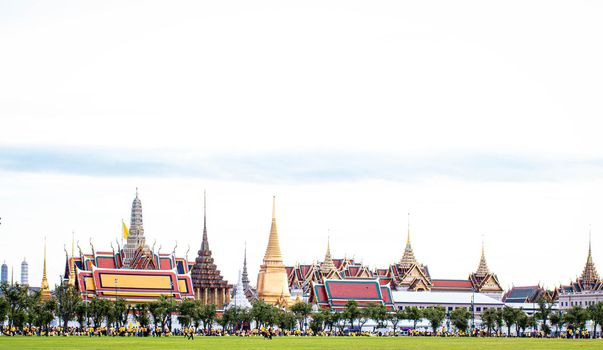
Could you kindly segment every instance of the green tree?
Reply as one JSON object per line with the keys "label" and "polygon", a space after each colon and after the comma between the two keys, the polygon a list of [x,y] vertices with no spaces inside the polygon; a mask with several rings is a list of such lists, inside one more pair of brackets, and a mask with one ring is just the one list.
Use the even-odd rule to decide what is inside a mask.
{"label": "green tree", "polygon": [[502,319],[507,328],[507,337],[511,337],[511,328],[513,324],[517,321],[518,313],[518,309],[513,308],[509,306],[504,306],[502,310]]}
{"label": "green tree", "polygon": [[301,301],[292,305],[290,309],[294,314],[299,324],[299,329],[305,331],[305,325],[307,317],[311,314],[312,310],[312,306],[309,303]]}
{"label": "green tree", "polygon": [[57,301],[54,297],[49,300],[37,303],[34,308],[35,309],[34,324],[42,329],[49,330],[50,324],[54,318],[58,307]]}
{"label": "green tree", "polygon": [[146,328],[147,328],[150,323],[149,311],[147,310],[149,309],[148,305],[143,303],[140,303],[135,305],[133,313],[134,317],[141,327]]}
{"label": "green tree", "polygon": [[257,300],[253,302],[251,312],[252,318],[255,322],[257,328],[261,328],[264,324],[267,318],[270,306],[267,304],[262,300]]}
{"label": "green tree", "polygon": [[8,283],[2,283],[0,286],[0,290],[6,301],[7,305],[7,311],[8,325],[13,326],[18,325],[14,322],[16,321],[22,325],[25,321],[26,316],[25,314],[26,302],[28,290],[27,286],[23,286],[18,284],[9,285]]}
{"label": "green tree", "polygon": [[396,332],[397,326],[402,320],[407,319],[405,310],[403,309],[396,309],[390,313],[388,318],[392,325],[394,334],[395,336]]}
{"label": "green tree", "polygon": [[84,330],[83,329],[88,326],[89,321],[88,318],[89,318],[88,303],[83,302],[79,302],[76,308],[76,321],[79,323],[80,329]]}
{"label": "green tree", "polygon": [[317,333],[324,330],[325,319],[325,315],[321,312],[317,312],[312,314],[312,318],[310,322],[310,329],[315,333]]}
{"label": "green tree", "polygon": [[343,317],[348,320],[350,321],[350,327],[354,329],[354,321],[360,317],[361,316],[361,312],[357,302],[354,300],[350,300],[345,304],[345,308],[343,312]]}
{"label": "green tree", "polygon": [[558,311],[553,311],[549,316],[549,321],[551,325],[555,327],[555,334],[558,338],[560,328],[563,326],[564,322],[563,317],[562,317],[560,312]]}
{"label": "green tree", "polygon": [[420,308],[414,306],[410,306],[405,309],[406,311],[406,319],[407,319],[413,322],[413,330],[415,330],[418,322],[424,317],[423,312],[423,310],[419,309]]}
{"label": "green tree", "polygon": [[466,333],[468,329],[468,322],[471,317],[471,313],[467,309],[463,307],[459,307],[455,309],[450,313],[450,319],[454,326],[459,330]]}
{"label": "green tree", "polygon": [[277,323],[279,327],[279,328],[284,329],[291,331],[295,329],[296,322],[298,322],[300,317],[295,314],[295,313],[284,310],[279,310],[278,313],[278,319]]}
{"label": "green tree", "polygon": [[2,324],[5,320],[8,314],[9,306],[7,301],[4,295],[0,295],[0,324]]}
{"label": "green tree", "polygon": [[208,305],[203,305],[201,309],[201,317],[204,327],[208,332],[211,331],[213,322],[216,320],[216,307],[213,303]]}
{"label": "green tree", "polygon": [[131,311],[131,309],[124,298],[119,298],[113,302],[113,309],[114,317],[117,327],[124,327],[127,323],[128,318]]}
{"label": "green tree", "polygon": [[603,325],[603,302],[597,302],[597,303],[590,305],[589,305],[588,309],[590,318],[593,322],[592,335],[592,337],[595,337],[598,324],[599,325]]}
{"label": "green tree", "polygon": [[487,330],[488,336],[490,336],[492,331],[496,324],[497,320],[498,316],[499,318],[498,312],[496,308],[488,308],[482,312],[481,318],[484,325],[486,326]]}
{"label": "green tree", "polygon": [[584,329],[586,321],[588,320],[588,311],[580,306],[574,306],[567,310],[567,311],[564,315],[564,320],[568,327],[570,329],[574,332],[574,336],[579,333]]}
{"label": "green tree", "polygon": [[376,323],[376,327],[381,328],[385,327],[385,323],[388,318],[388,312],[386,306],[381,304],[378,304],[373,307],[372,305],[370,308],[370,316]]}
{"label": "green tree", "polygon": [[188,299],[184,299],[178,306],[178,311],[179,313],[178,320],[181,325],[186,328],[190,326],[193,321],[196,312],[197,304],[194,300]]}
{"label": "green tree", "polygon": [[63,283],[55,287],[55,297],[58,305],[57,309],[57,313],[59,317],[62,321],[63,328],[67,328],[68,322],[74,320],[75,320],[77,312],[78,307],[82,302],[81,298],[79,293],[74,286],[67,284]]}
{"label": "green tree", "polygon": [[428,307],[428,308],[424,310],[424,316],[429,322],[432,329],[433,335],[434,335],[444,319],[446,318],[446,310],[441,306]]}
{"label": "green tree", "polygon": [[538,301],[538,309],[535,314],[535,318],[537,318],[541,323],[541,329],[544,334],[548,336],[550,333],[550,327],[546,324],[552,311],[553,304],[548,302],[544,297],[540,297]]}

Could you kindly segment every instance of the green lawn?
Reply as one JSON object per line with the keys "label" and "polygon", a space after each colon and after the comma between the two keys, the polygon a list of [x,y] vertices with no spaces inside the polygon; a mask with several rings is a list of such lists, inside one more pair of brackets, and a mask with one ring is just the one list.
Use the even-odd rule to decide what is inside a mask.
{"label": "green lawn", "polygon": [[318,350],[339,349],[345,350],[368,349],[463,349],[493,349],[497,350],[516,349],[603,349],[603,340],[573,340],[551,339],[458,338],[438,338],[416,337],[382,338],[348,337],[335,338],[291,337],[275,338],[271,341],[257,337],[251,338],[221,337],[198,337],[193,340],[186,340],[181,337],[161,338],[117,338],[52,337],[48,338],[38,337],[0,337],[0,349],[118,349],[123,350],[146,349],[177,349],[181,350],[194,349],[314,349]]}

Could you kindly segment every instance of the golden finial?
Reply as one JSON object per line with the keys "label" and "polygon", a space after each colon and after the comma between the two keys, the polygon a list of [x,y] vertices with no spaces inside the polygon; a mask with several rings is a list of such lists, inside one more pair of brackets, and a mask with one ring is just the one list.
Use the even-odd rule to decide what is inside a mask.
{"label": "golden finial", "polygon": [[407,244],[410,244],[410,213],[407,213]]}
{"label": "golden finial", "polygon": [[272,215],[272,219],[274,220],[276,219],[275,210],[275,195],[273,195],[273,202]]}

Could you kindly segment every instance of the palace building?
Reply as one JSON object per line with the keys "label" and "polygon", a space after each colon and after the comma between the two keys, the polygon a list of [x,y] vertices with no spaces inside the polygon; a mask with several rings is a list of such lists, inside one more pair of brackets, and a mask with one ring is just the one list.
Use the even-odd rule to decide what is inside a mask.
{"label": "palace building", "polygon": [[289,305],[291,297],[289,287],[287,275],[287,271],[283,262],[280,246],[277,228],[275,210],[275,197],[273,197],[272,221],[268,243],[264,258],[258,274],[257,285],[257,291],[258,299],[262,300],[269,304],[285,307]]}
{"label": "palace building", "polygon": [[557,292],[559,307],[561,309],[567,309],[576,306],[586,307],[603,300],[603,281],[598,274],[592,256],[591,241],[589,237],[588,255],[582,274],[574,281],[567,285],[560,286]]}
{"label": "palace building", "polygon": [[409,228],[407,235],[405,248],[399,261],[386,268],[379,268],[372,270],[350,258],[332,259],[330,243],[328,239],[324,261],[306,265],[300,264],[286,267],[291,295],[297,295],[323,308],[330,307],[336,310],[350,300],[356,300],[361,306],[371,303],[378,303],[390,308],[396,306],[403,307],[411,303],[406,292],[419,293],[423,292],[427,294],[421,298],[421,305],[427,305],[432,298],[434,306],[441,300],[451,299],[451,305],[458,300],[471,300],[477,293],[480,301],[484,302],[485,307],[502,305],[501,298],[503,291],[496,275],[490,271],[487,265],[484,247],[482,243],[481,255],[477,270],[469,274],[468,279],[432,279],[427,266],[418,262],[412,248]]}
{"label": "palace building", "polygon": [[75,255],[73,242],[71,257],[67,256],[64,277],[64,281],[73,285],[79,290],[83,299],[98,298],[104,298],[113,299],[122,298],[130,303],[147,302],[156,300],[162,296],[173,298],[177,300],[194,297],[193,284],[190,271],[193,264],[182,258],[175,257],[175,250],[171,253],[160,253],[161,247],[155,251],[155,243],[151,248],[146,244],[144,234],[142,208],[137,189],[132,205],[130,226],[129,230],[124,225],[124,235],[127,241],[123,248],[117,242],[117,251],[111,243],[111,251],[96,251],[90,241],[91,253],[83,253],[78,244],[79,254]]}
{"label": "palace building", "polygon": [[230,285],[223,278],[214,261],[211,250],[209,248],[206,219],[206,198],[204,193],[204,221],[202,241],[200,250],[198,251],[198,255],[192,268],[192,280],[195,293],[195,298],[205,304],[214,304],[219,310],[225,307],[230,301],[232,285]]}

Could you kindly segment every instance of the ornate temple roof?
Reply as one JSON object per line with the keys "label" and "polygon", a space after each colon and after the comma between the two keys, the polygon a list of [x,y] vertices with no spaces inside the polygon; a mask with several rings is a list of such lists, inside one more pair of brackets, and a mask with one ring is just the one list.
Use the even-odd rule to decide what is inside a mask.
{"label": "ornate temple roof", "polygon": [[321,264],[321,271],[324,273],[328,273],[331,271],[336,269],[331,256],[330,247],[330,241],[328,237],[327,243],[327,247],[324,260]]}
{"label": "ornate temple roof", "polygon": [[591,241],[589,237],[589,244],[587,260],[581,276],[580,281],[584,289],[591,289],[599,280],[599,276],[598,274],[592,258]]}
{"label": "ornate temple roof", "polygon": [[407,238],[405,249],[402,257],[400,260],[400,265],[404,268],[409,268],[414,265],[418,264],[414,255],[414,253],[412,249],[410,238],[410,226],[408,223]]}
{"label": "ornate temple roof", "polygon": [[214,261],[211,250],[210,251],[208,240],[206,216],[206,198],[204,193],[204,218],[203,233],[201,247],[195,260],[195,264],[192,269],[192,279],[194,288],[215,288],[219,287],[224,288],[229,288],[228,282],[224,280]]}
{"label": "ornate temple roof", "polygon": [[482,245],[480,262],[477,270],[475,274],[476,276],[480,277],[484,277],[490,273],[489,269],[488,268],[485,256],[484,244],[482,240]]}

